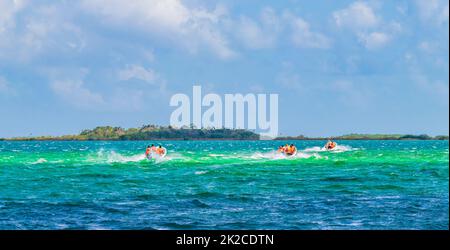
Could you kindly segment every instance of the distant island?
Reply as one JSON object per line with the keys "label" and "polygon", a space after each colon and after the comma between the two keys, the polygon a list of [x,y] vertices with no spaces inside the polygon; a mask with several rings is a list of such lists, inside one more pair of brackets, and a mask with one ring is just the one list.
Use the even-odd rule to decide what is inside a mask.
{"label": "distant island", "polygon": [[401,134],[359,134],[356,133],[352,134],[344,135],[340,136],[322,137],[306,137],[302,135],[296,136],[291,136],[281,137],[275,138],[278,140],[325,140],[331,138],[334,140],[447,140],[450,138],[447,135],[431,136],[424,134],[419,135]]}
{"label": "distant island", "polygon": [[[22,137],[4,138],[0,138],[0,140],[7,141],[34,141],[57,140],[76,140],[80,141],[97,140],[260,140],[260,135],[254,132],[245,129],[209,128],[195,128],[194,126],[175,128],[170,126],[144,125],[139,128],[131,128],[125,129],[120,127],[104,126],[100,126],[93,129],[86,129],[77,135]],[[444,135],[437,136],[419,135],[387,134],[349,134],[340,136],[331,136],[332,140],[448,140],[450,136]],[[330,137],[308,137],[300,135],[298,136],[288,136],[275,138],[275,140],[326,140]]]}
{"label": "distant island", "polygon": [[87,140],[229,140],[259,140],[259,134],[243,129],[228,129],[224,128],[218,129],[213,128],[209,129],[204,128],[198,129],[193,126],[187,127],[177,128],[154,125],[144,125],[139,128],[131,128],[125,129],[120,127],[104,126],[100,126],[93,129],[89,129],[83,130],[80,134],[76,135],[52,136],[22,137],[6,138],[0,139],[1,140],[16,141],[35,140],[78,140],[82,141]]}

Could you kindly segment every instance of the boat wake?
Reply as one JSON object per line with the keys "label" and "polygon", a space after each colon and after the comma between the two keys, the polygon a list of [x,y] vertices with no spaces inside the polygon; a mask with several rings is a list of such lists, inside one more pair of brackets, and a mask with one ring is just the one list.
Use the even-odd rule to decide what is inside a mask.
{"label": "boat wake", "polygon": [[312,157],[315,158],[321,158],[320,154],[314,153],[308,153],[300,151],[297,151],[296,155],[289,156],[280,153],[276,151],[269,151],[271,152],[267,152],[263,153],[259,152],[253,154],[248,158],[255,159],[264,159],[273,160],[290,159],[288,160],[297,159],[307,159]]}
{"label": "boat wake", "polygon": [[145,160],[146,160],[145,155],[141,153],[142,154],[125,155],[118,153],[114,151],[105,151],[104,149],[100,149],[96,154],[94,157],[91,157],[87,160],[96,163],[100,162],[107,163],[118,163],[137,162]]}
{"label": "boat wake", "polygon": [[32,165],[37,164],[45,163],[48,161],[44,158],[39,158],[39,159],[31,163]]}
{"label": "boat wake", "polygon": [[[224,160],[230,163],[243,160],[247,162],[255,161],[256,162],[276,160],[288,160],[311,159],[327,159],[328,157],[322,154],[325,152],[336,153],[358,150],[346,145],[338,145],[332,150],[326,150],[325,148],[316,146],[307,148],[301,150],[299,149],[295,155],[289,156],[280,153],[275,150],[269,151],[247,152],[249,151],[234,152],[230,154],[213,153],[198,156],[190,155],[193,152],[189,152],[186,154],[173,152],[165,157],[155,156],[148,160],[143,153],[130,152],[128,153],[119,153],[115,151],[108,151],[101,149],[86,159],[89,163],[105,163],[110,164],[117,163],[150,162],[157,164],[172,161],[182,163],[204,163]],[[36,164],[44,162],[41,159]]]}
{"label": "boat wake", "polygon": [[136,162],[147,161],[155,163],[160,163],[177,159],[183,159],[182,155],[177,154],[173,154],[162,157],[158,155],[154,155],[149,160],[144,153],[134,154],[124,154],[113,151],[105,151],[104,149],[100,149],[95,156],[88,157],[88,161],[97,163],[101,162],[106,163],[129,163]]}
{"label": "boat wake", "polygon": [[142,161],[146,159],[144,154],[138,154],[127,156],[128,155],[123,155],[114,151],[112,151],[108,153],[106,157],[108,163],[113,163],[120,162],[118,163],[125,162],[137,162]]}
{"label": "boat wake", "polygon": [[358,150],[357,148],[352,148],[351,146],[343,145],[336,145],[336,147],[330,150],[326,149],[325,147],[321,147],[317,146],[304,149],[303,152],[333,152],[335,153],[344,152]]}

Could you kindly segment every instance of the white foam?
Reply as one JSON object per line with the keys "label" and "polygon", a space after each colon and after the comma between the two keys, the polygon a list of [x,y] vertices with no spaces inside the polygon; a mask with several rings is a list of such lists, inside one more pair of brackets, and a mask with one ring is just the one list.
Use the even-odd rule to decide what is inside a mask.
{"label": "white foam", "polygon": [[306,152],[318,152],[325,151],[327,150],[323,147],[314,146],[314,147],[307,148],[301,151]]}
{"label": "white foam", "polygon": [[286,159],[306,159],[312,157],[320,158],[321,157],[317,154],[311,154],[303,152],[297,151],[297,154],[296,154],[292,156],[287,156],[284,154],[280,153],[276,151],[271,151],[265,153],[257,152],[253,154],[248,158],[253,159],[269,159],[273,160]]}
{"label": "white foam", "polygon": [[157,163],[160,163],[175,160],[191,160],[191,158],[183,156],[182,154],[178,153],[170,153],[170,155],[167,155],[163,157],[157,156],[151,159],[156,160],[153,162]]}
{"label": "white foam", "polygon": [[117,153],[113,151],[112,151],[108,154],[107,159],[107,161],[111,163],[114,162],[136,162],[141,161],[145,159],[145,155],[143,154],[137,154],[128,156]]}
{"label": "white foam", "polygon": [[104,149],[100,149],[97,153],[97,157],[93,158],[89,160],[95,162],[101,161],[109,163],[134,162],[137,162],[146,159],[144,154],[127,155],[123,155],[114,151],[105,151]]}
{"label": "white foam", "polygon": [[286,159],[306,159],[310,158],[321,159],[323,158],[328,159],[328,157],[323,157],[318,153],[325,152],[337,153],[356,150],[358,149],[345,145],[336,145],[335,149],[329,150],[325,149],[327,148],[316,146],[307,148],[303,150],[298,150],[296,154],[292,156],[287,156],[276,151],[275,150],[267,152],[256,152],[249,156],[243,158],[256,159],[269,159],[273,160]]}
{"label": "white foam", "polygon": [[209,156],[214,157],[222,157],[226,155],[222,154],[209,154]]}
{"label": "white foam", "polygon": [[39,158],[38,160],[30,164],[39,164],[47,162],[48,161],[44,158]]}
{"label": "white foam", "polygon": [[260,152],[253,153],[252,155],[245,157],[244,155],[244,158],[257,159],[281,159],[286,158],[286,156],[282,154],[278,153],[275,151],[271,151],[269,152],[262,153]]}
{"label": "white foam", "polygon": [[356,148],[352,148],[351,146],[343,145],[336,145],[336,147],[329,151],[334,152],[343,152],[357,150]]}
{"label": "white foam", "polygon": [[313,147],[307,148],[301,151],[306,152],[328,152],[326,151],[335,152],[343,152],[357,150],[356,148],[352,148],[351,146],[343,145],[336,145],[336,147],[332,149],[329,150],[324,147],[315,146]]}
{"label": "white foam", "polygon": [[159,163],[171,160],[171,158],[166,156],[162,157],[158,155],[155,155],[150,159],[154,160],[155,163]]}
{"label": "white foam", "polygon": [[296,158],[307,158],[305,159],[313,157],[317,159],[323,158],[317,153],[309,154],[301,152],[297,152],[297,154],[293,157]]}

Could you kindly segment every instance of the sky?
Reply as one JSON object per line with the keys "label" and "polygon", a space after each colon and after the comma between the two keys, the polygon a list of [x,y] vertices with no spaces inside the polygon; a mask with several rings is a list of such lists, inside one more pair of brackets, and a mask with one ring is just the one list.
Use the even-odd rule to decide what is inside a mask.
{"label": "sky", "polygon": [[331,136],[352,133],[399,133],[440,135],[449,133],[449,0],[347,1],[262,1],[139,0],[129,1],[107,0],[54,1],[0,0],[0,137],[75,134],[84,129],[104,125],[119,126],[127,128],[150,124],[168,125],[174,107],[169,106],[170,97],[177,92],[192,95],[192,85],[201,85],[204,93],[275,93],[279,95],[279,135]]}

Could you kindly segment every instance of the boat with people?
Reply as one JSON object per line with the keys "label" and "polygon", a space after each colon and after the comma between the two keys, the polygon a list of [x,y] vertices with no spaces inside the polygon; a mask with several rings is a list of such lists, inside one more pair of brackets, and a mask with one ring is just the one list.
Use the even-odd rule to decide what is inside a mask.
{"label": "boat with people", "polygon": [[[150,144],[152,145],[147,146],[145,153],[145,158],[149,160],[155,159],[159,159],[164,158],[167,154],[167,149],[164,147],[160,145],[156,146],[154,144]],[[293,144],[286,144],[284,145],[280,145],[277,150],[277,153],[282,155],[286,157],[292,157],[296,155],[297,155],[298,151],[297,147]],[[337,145],[338,144],[330,139],[329,139],[323,148],[328,151],[330,151],[336,149]]]}
{"label": "boat with people", "polygon": [[293,144],[287,144],[283,146],[281,146],[279,147],[277,151],[277,152],[289,157],[295,156],[297,153],[297,149],[295,145]]}
{"label": "boat with people", "polygon": [[324,148],[327,150],[332,150],[336,148],[337,144],[337,143],[333,141],[332,141],[330,138],[326,144],[325,144]]}
{"label": "boat with people", "polygon": [[160,144],[157,148],[154,144],[147,146],[145,153],[145,157],[149,160],[157,158],[163,158],[165,157],[167,153],[167,150],[164,146],[163,148]]}

